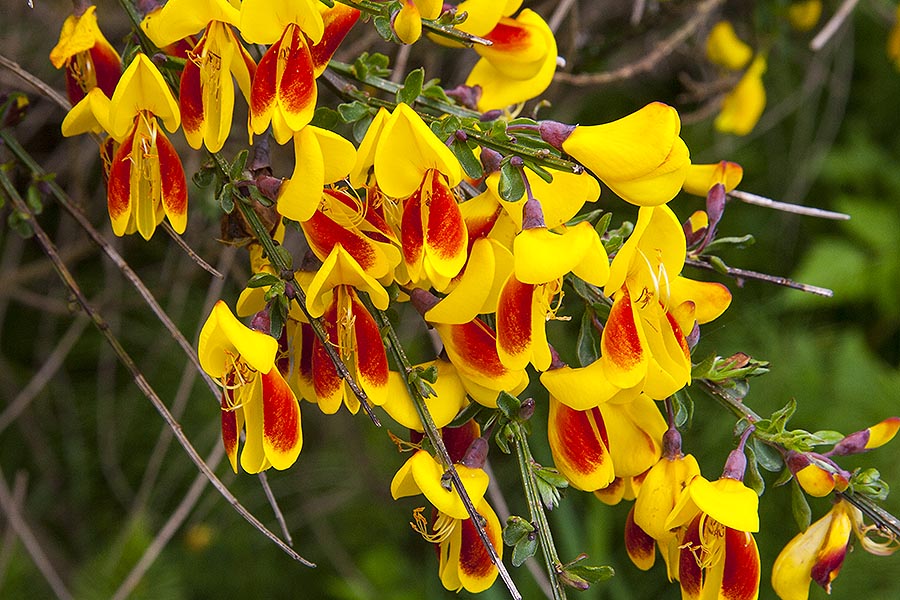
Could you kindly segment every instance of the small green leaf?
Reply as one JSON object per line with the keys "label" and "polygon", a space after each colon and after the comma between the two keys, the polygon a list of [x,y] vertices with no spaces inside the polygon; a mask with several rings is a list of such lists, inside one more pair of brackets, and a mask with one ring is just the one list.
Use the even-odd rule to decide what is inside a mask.
{"label": "small green leaf", "polygon": [[811,511],[806,496],[795,478],[791,485],[791,500],[792,512],[796,523],[801,531],[805,531],[809,527],[811,520]]}
{"label": "small green leaf", "polygon": [[519,541],[513,548],[512,558],[511,561],[514,567],[520,567],[527,559],[535,555],[537,548],[537,537],[533,534]]}
{"label": "small green leaf", "polygon": [[675,418],[676,426],[680,428],[690,427],[692,420],[694,409],[694,404],[692,399],[687,390],[683,388],[677,392],[672,396],[675,410]]}
{"label": "small green leaf", "polygon": [[595,226],[598,236],[602,237],[608,229],[612,216],[612,212],[605,212],[600,218],[597,222]]}
{"label": "small green leaf", "polygon": [[512,515],[507,518],[507,521],[502,533],[503,543],[508,546],[513,546],[519,542],[529,534],[535,532],[535,526],[520,516]]}
{"label": "small green leaf", "polygon": [[515,420],[518,414],[521,404],[520,400],[516,397],[504,391],[501,391],[497,399],[497,407],[503,414],[507,418],[511,420]]}
{"label": "small green leaf", "polygon": [[558,506],[560,498],[559,488],[556,486],[549,483],[544,479],[540,477],[535,478],[536,487],[542,503],[547,510],[552,510]]}
{"label": "small green leaf", "polygon": [[398,103],[404,103],[409,105],[413,105],[420,94],[421,94],[424,81],[424,69],[420,67],[410,72],[406,77],[403,86],[397,91],[396,98]]}
{"label": "small green leaf", "polygon": [[523,173],[507,161],[502,164],[500,168],[500,177],[498,189],[501,199],[508,202],[515,202],[520,200],[525,194],[525,187],[523,179]]}
{"label": "small green leaf", "polygon": [[552,175],[549,171],[538,164],[530,160],[526,159],[524,162],[525,166],[540,177],[543,180],[547,183],[552,183],[553,179]]}
{"label": "small green leaf", "polygon": [[709,256],[709,263],[715,270],[721,274],[726,275],[728,274],[728,266],[722,259],[717,256]]}
{"label": "small green leaf", "polygon": [[577,356],[580,364],[583,368],[596,361],[600,355],[600,337],[593,323],[593,311],[587,308],[582,316],[577,342]]}
{"label": "small green leaf", "polygon": [[784,467],[784,463],[777,451],[766,444],[753,437],[750,442],[753,446],[757,460],[764,469],[770,472],[777,473]]}
{"label": "small green leaf", "polygon": [[435,365],[432,365],[427,368],[419,370],[419,376],[424,380],[428,382],[433,384],[437,381],[438,375],[437,369]]}
{"label": "small green leaf", "polygon": [[382,15],[374,17],[373,22],[376,32],[386,41],[391,41],[394,35],[390,20],[390,19]]}
{"label": "small green leaf", "polygon": [[610,231],[608,234],[608,238],[603,243],[604,247],[608,254],[612,254],[618,251],[623,244],[625,239],[632,233],[634,226],[630,221],[625,221],[618,229]]}
{"label": "small green leaf", "polygon": [[475,156],[473,151],[469,146],[467,142],[459,139],[455,139],[450,147],[457,159],[460,163],[466,175],[473,179],[478,179],[482,177],[483,173],[483,168],[481,162]]}
{"label": "small green leaf", "polygon": [[463,425],[475,417],[484,410],[488,409],[477,402],[470,402],[466,407],[462,409],[448,426],[452,428],[459,427]]}
{"label": "small green leaf", "polygon": [[820,441],[815,444],[818,445],[832,445],[837,443],[844,439],[845,436],[840,432],[832,430],[821,430],[813,433],[812,435]]}
{"label": "small green leaf", "polygon": [[713,251],[720,250],[727,248],[734,249],[744,249],[755,244],[755,239],[753,235],[748,234],[740,237],[725,237],[716,239],[706,246],[701,254],[708,254]]}
{"label": "small green leaf", "polygon": [[757,458],[752,446],[749,444],[745,446],[745,453],[747,457],[747,464],[748,468],[745,475],[745,484],[756,492],[758,496],[762,496],[765,489],[765,482],[759,471]]}
{"label": "small green leaf", "polygon": [[440,79],[432,79],[424,84],[421,94],[422,96],[440,101],[446,104],[454,104],[454,101],[447,96],[443,88],[439,84]]}
{"label": "small green leaf", "polygon": [[279,278],[274,275],[267,273],[257,273],[251,277],[247,284],[247,288],[258,288],[273,285],[281,281]]}
{"label": "small green leaf", "polygon": [[554,468],[542,466],[538,467],[536,465],[533,469],[537,477],[538,477],[554,487],[561,489],[567,488],[569,485],[569,481]]}
{"label": "small green leaf", "polygon": [[364,137],[373,119],[371,114],[363,117],[355,122],[352,129],[352,133],[354,140],[358,143],[360,143]]}
{"label": "small green leaf", "polygon": [[204,165],[200,170],[194,173],[192,180],[197,187],[204,188],[209,186],[217,179],[218,171],[212,165]]}
{"label": "small green leaf", "polygon": [[692,367],[691,378],[694,379],[705,379],[709,377],[713,370],[717,357],[716,353],[712,353],[700,362]]}
{"label": "small green leaf", "polygon": [[230,214],[234,209],[234,186],[230,183],[226,183],[222,187],[218,196],[218,201],[222,210],[227,214]]}
{"label": "small green leaf", "polygon": [[293,265],[293,258],[291,254],[287,249],[279,245],[275,247],[275,251],[283,264],[289,269],[291,269]]}
{"label": "small green leaf", "polygon": [[499,429],[495,437],[495,441],[501,451],[510,455],[511,451],[509,444],[515,437],[512,423],[504,423]]}
{"label": "small green leaf", "polygon": [[240,180],[244,179],[244,171],[248,159],[249,151],[246,149],[242,149],[239,153],[231,165],[229,171],[230,178],[233,180]]}
{"label": "small green leaf", "polygon": [[576,576],[591,585],[607,581],[615,575],[614,569],[609,566],[578,565],[567,568],[566,571],[568,574]]}
{"label": "small green leaf", "polygon": [[334,130],[342,120],[337,111],[329,107],[324,106],[320,106],[316,108],[310,124],[323,129]]}
{"label": "small green leaf", "polygon": [[371,114],[368,106],[362,102],[356,101],[340,104],[337,108],[337,113],[341,121],[345,123],[354,123],[365,116]]}

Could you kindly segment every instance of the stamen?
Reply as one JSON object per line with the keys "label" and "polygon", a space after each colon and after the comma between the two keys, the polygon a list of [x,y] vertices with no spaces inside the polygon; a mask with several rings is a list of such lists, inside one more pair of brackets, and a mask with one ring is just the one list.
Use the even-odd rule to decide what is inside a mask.
{"label": "stamen", "polygon": [[458,520],[451,517],[442,512],[438,512],[433,526],[429,529],[427,518],[422,514],[426,507],[420,507],[413,510],[413,516],[414,522],[410,522],[412,529],[418,533],[427,541],[432,543],[439,544],[446,540],[452,533],[456,526]]}

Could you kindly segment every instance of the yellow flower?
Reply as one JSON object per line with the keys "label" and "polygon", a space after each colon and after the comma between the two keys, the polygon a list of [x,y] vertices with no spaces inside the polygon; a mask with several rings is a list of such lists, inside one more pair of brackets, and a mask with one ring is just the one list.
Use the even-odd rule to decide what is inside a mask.
{"label": "yellow flower", "polygon": [[392,26],[399,40],[404,44],[411,44],[415,42],[421,37],[422,29],[421,19],[434,20],[441,14],[443,3],[439,0],[402,0],[400,10],[392,16]]}
{"label": "yellow flower", "polygon": [[709,164],[691,164],[688,170],[683,187],[685,192],[697,196],[706,197],[710,189],[717,184],[722,184],[726,192],[733,191],[739,184],[743,175],[743,169],[739,164],[728,161],[720,161],[719,163]]}
{"label": "yellow flower", "polygon": [[729,21],[720,21],[711,29],[706,41],[706,50],[707,58],[713,63],[730,70],[739,70],[745,67],[753,55],[753,50],[737,36],[732,25]]}
{"label": "yellow flower", "polygon": [[811,30],[819,22],[822,11],[822,4],[821,0],[797,0],[792,2],[788,9],[788,18],[791,25],[796,31],[805,32]]}
{"label": "yellow flower", "polygon": [[224,302],[218,301],[199,335],[198,355],[202,368],[222,385],[222,432],[224,445],[233,469],[237,472],[237,452],[241,429],[245,431],[245,440],[240,456],[241,468],[250,473],[256,473],[271,467],[286,469],[296,461],[302,446],[302,435],[299,403],[275,364],[278,353],[278,341],[264,333],[251,330],[238,321]]}
{"label": "yellow flower", "polygon": [[107,97],[111,96],[122,73],[121,60],[118,54],[105,38],[99,28],[96,13],[96,6],[90,5],[82,14],[69,16],[64,22],[57,45],[50,51],[50,62],[58,69],[65,67],[67,92],[70,102],[74,105],[81,101],[92,88],[99,87]]}

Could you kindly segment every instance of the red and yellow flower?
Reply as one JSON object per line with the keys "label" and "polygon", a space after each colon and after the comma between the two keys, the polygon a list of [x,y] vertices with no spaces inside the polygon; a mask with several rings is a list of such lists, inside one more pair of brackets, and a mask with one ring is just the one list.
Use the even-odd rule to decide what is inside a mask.
{"label": "red and yellow flower", "polygon": [[233,29],[240,23],[240,11],[226,0],[205,0],[201,3],[190,0],[170,0],[163,7],[148,14],[141,23],[141,27],[156,45],[163,48],[203,30],[203,35],[190,52],[181,76],[179,99],[183,130],[190,146],[197,150],[204,144],[210,152],[218,152],[230,134],[234,104],[233,76],[245,98],[249,101],[251,84],[257,65],[237,38]]}
{"label": "red and yellow flower", "polygon": [[57,45],[50,52],[50,62],[58,69],[65,67],[66,73],[66,87],[69,100],[74,105],[81,101],[92,88],[99,87],[107,97],[111,96],[122,73],[121,59],[115,50],[106,39],[99,28],[96,13],[96,6],[90,5],[82,13],[69,16],[64,22]]}
{"label": "red and yellow flower", "polygon": [[198,354],[202,368],[222,386],[221,414],[223,442],[233,469],[237,472],[239,439],[241,430],[245,431],[245,440],[240,455],[240,465],[247,472],[256,473],[269,468],[286,469],[296,461],[302,446],[302,434],[299,402],[277,367],[278,341],[267,334],[249,329],[237,320],[224,302],[218,301],[200,332]]}

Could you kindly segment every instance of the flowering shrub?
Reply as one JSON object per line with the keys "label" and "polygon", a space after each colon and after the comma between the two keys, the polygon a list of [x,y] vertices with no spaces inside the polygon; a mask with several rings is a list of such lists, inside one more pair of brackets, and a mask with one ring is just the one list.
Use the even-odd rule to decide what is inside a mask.
{"label": "flowering shrub", "polygon": [[[719,254],[751,239],[719,236],[728,202],[744,201],[834,218],[843,216],[768,200],[739,189],[745,170],[726,155],[701,164],[690,156],[717,150],[689,148],[676,107],[655,101],[593,125],[542,118],[551,109],[526,104],[544,95],[563,63],[553,21],[516,0],[446,4],[423,1],[308,0],[121,3],[132,20],[128,42],[117,52],[100,31],[96,7],[77,4],[49,58],[65,75],[71,107],[60,125],[64,136],[92,135],[103,159],[109,222],[114,237],[137,233],[149,243],[160,226],[178,242],[214,214],[223,224],[215,239],[238,248],[252,274],[237,281],[243,292],[221,291],[188,353],[217,393],[217,406],[189,408],[220,426],[223,451],[239,481],[250,474],[299,469],[321,438],[300,422],[311,413],[366,415],[372,426],[403,432],[379,437],[410,457],[370,473],[411,513],[410,526],[437,551],[437,578],[446,590],[476,593],[495,587],[519,599],[517,567],[537,555],[549,598],[598,586],[614,574],[603,556],[561,555],[548,515],[582,491],[609,505],[634,501],[622,525],[626,552],[638,570],[652,569],[658,549],[668,577],[686,598],[755,599],[773,589],[783,600],[806,598],[811,580],[830,591],[855,533],[861,547],[878,555],[896,550],[897,522],[878,505],[889,489],[877,472],[844,459],[888,444],[900,428],[896,416],[851,434],[788,428],[794,402],[769,415],[755,413],[749,381],[768,372],[768,362],[739,353],[724,357],[703,344],[708,328],[745,309],[731,295],[736,285],[755,278],[823,294],[828,290],[726,265]],[[715,103],[714,129],[738,136],[752,134],[766,110],[764,78],[776,48],[755,47],[728,21],[714,18],[709,0],[691,23],[705,33],[695,56],[730,85]],[[345,62],[334,59],[361,29],[397,46],[430,45],[430,51],[479,55],[461,81],[426,80],[423,68],[390,72],[386,55],[365,51]],[[756,542],[767,535],[758,507],[769,498],[759,466],[793,489],[794,516],[801,530],[771,565],[763,564]],[[297,560],[307,562],[237,502],[138,370],[131,373],[203,473],[248,520]],[[697,422],[726,424],[721,477],[681,450]],[[3,167],[2,182],[14,210],[52,259],[57,253]],[[9,95],[4,106],[4,141],[16,162],[44,177],[10,132],[23,103]],[[57,271],[127,365],[135,364],[59,262]],[[798,1],[782,18],[801,31],[815,27],[822,5]],[[502,464],[519,471],[521,502],[506,504],[515,487],[493,474]],[[834,499],[832,510],[812,524],[807,497]],[[726,409],[721,415],[701,404],[704,394]],[[704,280],[690,267],[716,272],[715,281]],[[691,195],[705,199],[705,210],[691,210]],[[293,151],[292,165],[271,159]],[[60,187],[52,188],[59,202],[70,202]]]}

